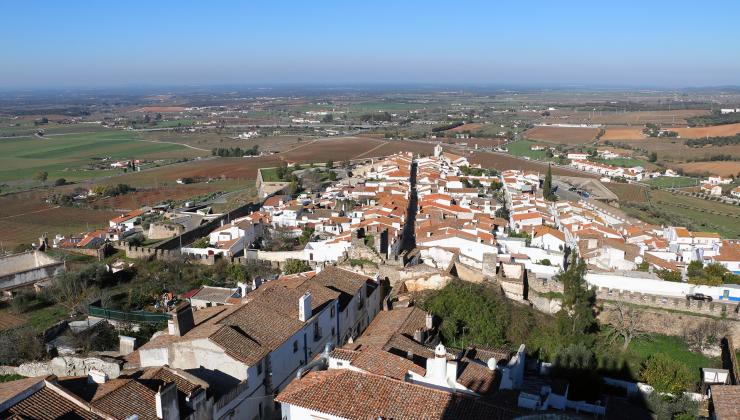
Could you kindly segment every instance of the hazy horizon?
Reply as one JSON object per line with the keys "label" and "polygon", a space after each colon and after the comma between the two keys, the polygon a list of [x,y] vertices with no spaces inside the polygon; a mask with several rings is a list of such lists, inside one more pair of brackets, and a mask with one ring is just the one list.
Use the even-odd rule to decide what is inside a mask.
{"label": "hazy horizon", "polygon": [[355,4],[333,1],[311,4],[300,2],[276,2],[266,3],[162,1],[154,4],[138,1],[110,4],[41,1],[33,2],[8,1],[0,4],[0,11],[6,18],[0,30],[0,49],[3,53],[3,64],[0,68],[0,88],[6,91],[16,89],[229,86],[371,86],[406,85],[567,88],[687,88],[740,86],[740,55],[736,51],[735,19],[740,13],[740,4],[723,1],[700,9],[692,2],[622,2],[610,4],[577,1],[566,4],[536,1],[519,4],[420,2],[380,2]]}

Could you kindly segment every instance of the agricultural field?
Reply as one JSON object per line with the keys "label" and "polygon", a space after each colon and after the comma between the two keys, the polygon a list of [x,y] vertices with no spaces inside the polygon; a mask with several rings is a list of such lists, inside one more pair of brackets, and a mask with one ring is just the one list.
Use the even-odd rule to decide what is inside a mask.
{"label": "agricultural field", "polygon": [[537,126],[523,133],[523,137],[531,140],[548,142],[557,144],[580,145],[594,142],[599,132],[599,128],[561,127]]}
{"label": "agricultural field", "polygon": [[246,187],[245,183],[239,180],[222,180],[218,180],[182,185],[178,184],[172,185],[169,182],[155,188],[145,188],[125,194],[95,201],[93,204],[99,208],[112,209],[133,210],[148,205],[154,205],[168,200],[181,201],[218,192],[227,192],[240,189]]}
{"label": "agricultural field", "polygon": [[119,174],[121,169],[87,169],[91,163],[100,162],[104,159],[176,159],[204,154],[204,152],[176,144],[158,142],[154,140],[147,140],[139,134],[131,132],[115,131],[101,132],[34,137],[17,138],[0,140],[0,182],[18,181],[27,182],[39,171],[46,171],[50,180],[64,178],[69,181]]}
{"label": "agricultural field", "polygon": [[[730,124],[702,127],[670,127],[664,126],[663,128],[668,130],[677,132],[681,139],[685,139],[709,137],[731,136],[740,132],[740,123]],[[607,127],[604,135],[600,138],[604,140],[653,140],[656,138],[650,138],[641,133],[644,127]]]}
{"label": "agricultural field", "polygon": [[676,165],[678,167],[688,174],[707,174],[718,175],[726,177],[732,177],[740,175],[740,161],[707,161],[705,162],[694,162],[684,163]]}
{"label": "agricultural field", "polygon": [[611,183],[605,183],[604,186],[618,196],[619,201],[643,203],[647,202],[647,190],[646,188],[636,184],[609,182]]}
{"label": "agricultural field", "polygon": [[659,161],[666,162],[685,162],[690,159],[695,160],[707,160],[716,155],[725,155],[740,156],[740,145],[694,147],[686,146],[686,139],[666,138],[651,138],[639,140],[628,140],[615,142],[615,144],[623,144],[632,148],[645,149],[648,153],[653,152],[657,153]]}
{"label": "agricultural field", "polygon": [[103,210],[57,207],[49,206],[44,200],[49,191],[35,190],[21,193],[0,196],[0,247],[7,250],[21,243],[30,243],[36,241],[41,234],[46,233],[51,237],[58,233],[65,234],[78,233],[99,227],[107,226],[109,219],[116,216],[114,212]]}
{"label": "agricultural field", "polygon": [[543,120],[544,123],[584,123],[599,124],[622,125],[643,125],[647,123],[653,123],[663,125],[687,125],[687,118],[710,114],[710,110],[683,110],[639,111],[593,111],[561,109],[562,110],[551,111],[551,115]]}
{"label": "agricultural field", "polygon": [[531,150],[531,147],[541,144],[530,140],[520,140],[510,143],[506,146],[509,153],[515,156],[526,157],[537,160],[547,160],[546,151],[544,150]]}
{"label": "agricultural field", "polygon": [[482,123],[467,123],[460,126],[459,126],[446,131],[456,133],[468,131],[471,132],[477,131],[485,127],[488,124]]}
{"label": "agricultural field", "polygon": [[650,202],[647,208],[638,207],[622,208],[631,216],[639,218],[649,223],[660,225],[665,224],[689,227],[689,230],[718,232],[722,237],[731,238],[740,238],[740,207],[694,197],[671,193],[663,190],[651,190],[650,195]]}
{"label": "agricultural field", "polygon": [[[547,164],[540,162],[518,158],[507,154],[491,152],[483,152],[479,151],[467,157],[471,164],[479,164],[485,168],[495,169],[499,171],[508,170],[517,170],[538,172],[544,174],[547,170]],[[574,170],[553,165],[552,172],[555,175],[574,176],[583,177],[598,178],[598,176]]]}
{"label": "agricultural field", "polygon": [[698,185],[699,181],[697,178],[687,177],[660,177],[642,181],[645,183],[652,186],[666,188],[681,188],[690,187]]}

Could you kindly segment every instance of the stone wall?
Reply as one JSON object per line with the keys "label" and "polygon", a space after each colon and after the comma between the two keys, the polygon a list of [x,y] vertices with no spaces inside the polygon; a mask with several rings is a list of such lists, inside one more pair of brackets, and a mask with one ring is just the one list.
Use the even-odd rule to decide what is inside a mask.
{"label": "stone wall", "polygon": [[185,228],[179,224],[167,223],[159,222],[155,222],[150,224],[147,234],[147,238],[152,240],[161,239],[165,239],[180,235],[180,234],[184,233]]}
{"label": "stone wall", "polygon": [[[183,257],[183,255],[177,250],[166,250],[153,248],[132,246],[122,242],[119,242],[115,247],[126,252],[126,258],[143,259],[147,260],[156,259],[164,261],[173,261]],[[213,265],[218,258],[216,255],[198,255],[188,254],[187,259],[191,261],[206,265]]]}
{"label": "stone wall", "polygon": [[91,369],[97,369],[107,374],[109,378],[117,378],[121,372],[122,362],[112,358],[76,357],[55,357],[49,361],[43,362],[30,362],[22,364],[16,368],[8,367],[4,367],[4,371],[15,373],[22,376],[31,377],[44,376],[52,374],[60,377],[75,376],[86,376]]}
{"label": "stone wall", "polygon": [[487,280],[483,273],[480,270],[474,269],[465,265],[458,261],[454,261],[454,268],[459,278],[466,281],[476,283],[482,283]]}

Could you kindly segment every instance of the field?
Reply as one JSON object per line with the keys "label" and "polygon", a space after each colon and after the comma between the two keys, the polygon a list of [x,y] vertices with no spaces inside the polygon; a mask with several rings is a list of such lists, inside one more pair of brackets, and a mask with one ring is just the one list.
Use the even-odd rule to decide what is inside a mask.
{"label": "field", "polygon": [[707,162],[695,162],[685,163],[677,165],[680,168],[685,172],[689,174],[700,174],[707,173],[715,175],[719,175],[727,177],[736,176],[740,173],[740,161],[709,161]]}
{"label": "field", "polygon": [[185,111],[185,107],[175,106],[145,106],[135,110],[136,112],[165,113],[177,113]]}
{"label": "field", "polygon": [[0,245],[4,249],[11,248],[20,243],[29,243],[37,240],[41,234],[46,233],[51,237],[58,233],[66,234],[77,233],[98,227],[107,226],[107,221],[118,214],[113,212],[101,210],[57,207],[51,207],[44,202],[46,192],[37,190],[0,197]]}
{"label": "field", "polygon": [[603,183],[608,189],[618,196],[620,202],[621,201],[644,203],[647,202],[647,193],[646,188],[635,184],[609,182],[611,183]]}
{"label": "field", "polygon": [[687,366],[694,376],[696,382],[700,382],[700,369],[703,367],[719,367],[722,363],[716,358],[710,358],[700,353],[691,351],[686,344],[681,338],[677,337],[662,335],[653,334],[643,337],[639,337],[631,342],[629,348],[631,354],[638,357],[641,360],[631,360],[632,370],[636,372],[639,371],[640,363],[651,356],[657,353],[665,353],[673,359]]}
{"label": "field", "polygon": [[96,201],[94,204],[100,208],[130,210],[136,209],[146,205],[154,205],[167,200],[172,200],[179,201],[220,191],[229,191],[241,188],[246,188],[248,185],[238,180],[218,180],[214,181],[183,185],[176,184],[144,189],[115,197],[111,197]]}
{"label": "field", "polygon": [[[715,126],[701,127],[663,127],[666,129],[677,132],[680,138],[684,139],[721,136],[731,136],[740,132],[740,123],[728,124]],[[643,127],[607,127],[605,133],[601,138],[603,140],[654,140],[645,136],[642,132]]]}
{"label": "field", "polygon": [[451,132],[461,132],[468,131],[473,132],[479,130],[487,125],[484,123],[467,123],[462,125],[446,131]]}
{"label": "field", "polygon": [[698,182],[698,179],[689,177],[660,177],[642,181],[652,186],[668,188],[682,188],[687,187],[696,186]]}
{"label": "field", "polygon": [[77,180],[119,174],[121,169],[109,169],[87,170],[90,163],[106,158],[113,159],[173,159],[201,155],[206,152],[171,143],[161,143],[154,140],[146,140],[138,133],[118,131],[100,132],[47,136],[43,138],[29,137],[0,140],[0,182],[17,181],[29,181],[34,174],[42,170],[48,172],[49,179],[64,178],[68,180]]}
{"label": "field", "polygon": [[[538,172],[542,174],[546,173],[547,169],[547,164],[535,161],[524,160],[513,156],[501,153],[485,152],[477,152],[467,158],[471,164],[480,164],[482,167],[495,169],[500,171],[507,170],[517,170]],[[556,166],[552,166],[552,174],[559,175],[585,177],[597,178],[597,175],[587,174],[582,172]]]}
{"label": "field", "polygon": [[591,143],[596,139],[599,129],[595,128],[565,127],[557,127],[537,126],[524,132],[523,136],[528,139],[539,141],[544,141],[559,144],[568,144],[575,145]]}
{"label": "field", "polygon": [[693,197],[676,194],[661,190],[651,190],[650,195],[650,204],[657,210],[668,216],[672,220],[667,220],[663,217],[658,217],[651,212],[638,209],[629,209],[628,213],[632,216],[640,218],[652,224],[670,224],[687,226],[690,230],[719,232],[721,236],[729,238],[740,238],[740,207]]}
{"label": "field", "polygon": [[536,145],[539,143],[529,140],[521,140],[510,143],[506,146],[509,153],[516,156],[524,156],[529,157],[532,159],[541,160],[545,160],[547,159],[545,150],[531,150],[531,147]]}
{"label": "field", "polygon": [[551,116],[543,121],[547,123],[585,123],[602,124],[625,125],[643,125],[646,123],[654,123],[664,125],[670,125],[675,124],[684,125],[688,122],[685,119],[693,116],[706,115],[710,114],[710,110],[694,110],[630,111],[626,112],[622,111],[597,111],[594,113],[590,111],[579,111],[563,109],[561,110],[551,111]]}

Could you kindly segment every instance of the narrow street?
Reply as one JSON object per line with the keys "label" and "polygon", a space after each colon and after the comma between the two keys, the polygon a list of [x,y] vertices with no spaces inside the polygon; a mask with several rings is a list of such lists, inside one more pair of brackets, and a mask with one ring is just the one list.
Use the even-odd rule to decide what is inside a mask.
{"label": "narrow street", "polygon": [[403,236],[402,251],[411,251],[416,247],[415,232],[415,220],[418,207],[418,200],[416,187],[417,163],[413,161],[411,167],[409,180],[410,188],[409,205],[407,211],[407,217],[404,225]]}

